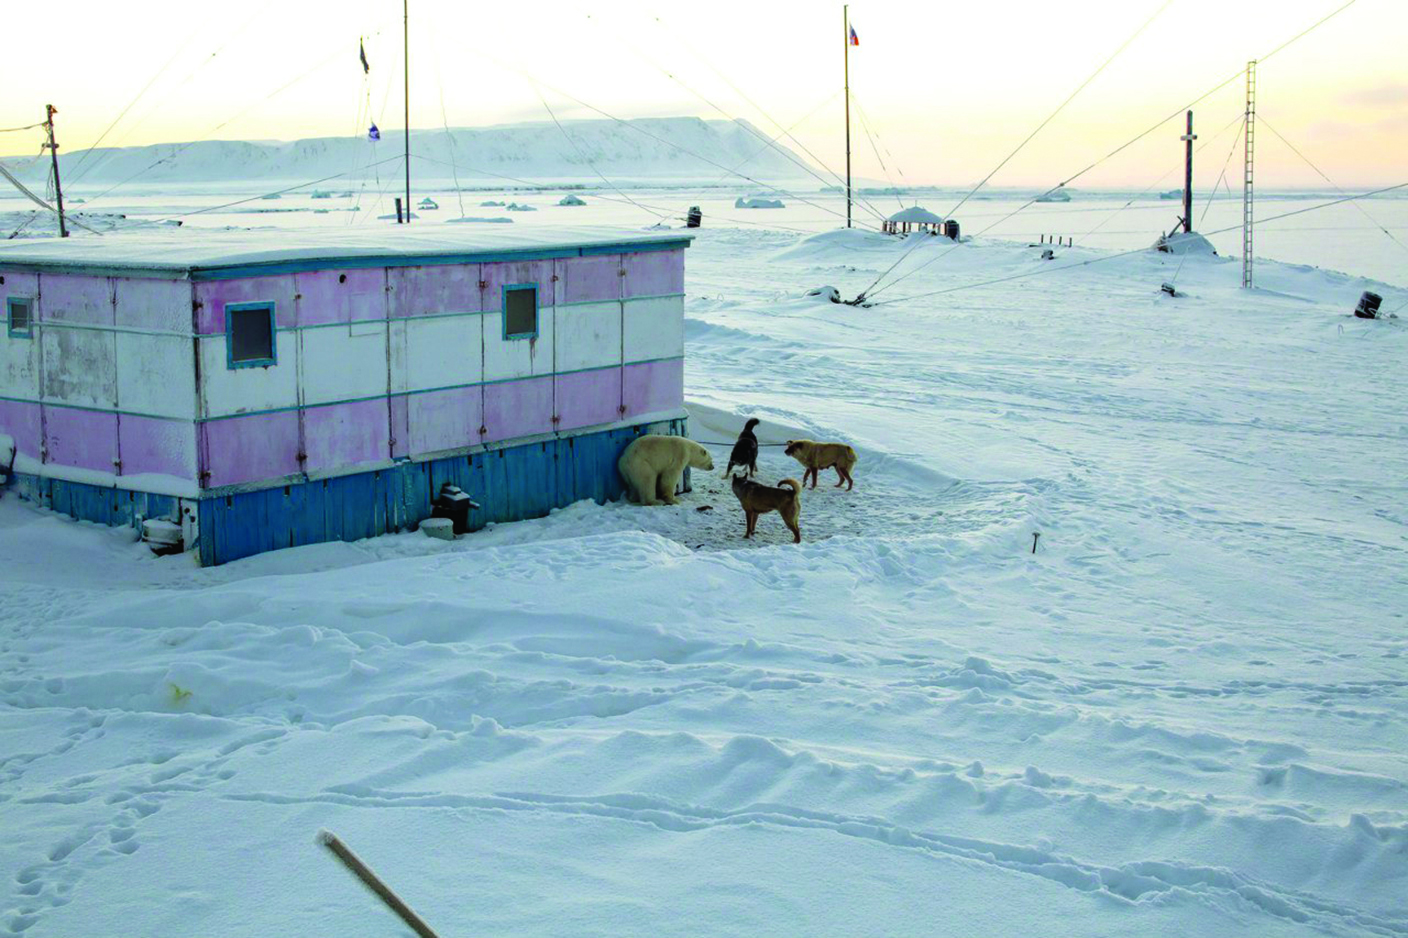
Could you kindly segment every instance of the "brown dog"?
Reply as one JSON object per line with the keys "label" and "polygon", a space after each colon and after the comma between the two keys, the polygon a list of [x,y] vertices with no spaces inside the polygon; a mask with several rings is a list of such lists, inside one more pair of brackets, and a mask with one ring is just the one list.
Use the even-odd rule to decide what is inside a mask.
{"label": "brown dog", "polygon": [[754,536],[758,516],[776,509],[794,535],[794,543],[801,543],[799,523],[801,485],[794,479],[783,479],[776,488],[749,480],[744,476],[732,476],[732,490],[744,510],[747,524],[745,538]]}
{"label": "brown dog", "polygon": [[809,475],[811,479],[811,488],[816,487],[820,470],[834,467],[838,474],[837,488],[844,483],[849,491],[853,486],[851,471],[857,461],[857,454],[851,446],[840,443],[824,443],[808,440],[793,440],[787,442],[785,453],[795,459],[806,468],[802,482],[804,487]]}

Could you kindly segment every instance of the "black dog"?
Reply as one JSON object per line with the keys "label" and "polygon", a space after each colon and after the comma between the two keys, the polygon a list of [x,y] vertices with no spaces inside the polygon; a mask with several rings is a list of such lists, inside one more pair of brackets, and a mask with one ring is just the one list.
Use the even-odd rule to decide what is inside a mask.
{"label": "black dog", "polygon": [[730,474],[735,465],[746,468],[748,477],[757,473],[756,463],[759,451],[759,444],[752,430],[760,421],[756,418],[750,418],[746,423],[731,452],[725,475]]}

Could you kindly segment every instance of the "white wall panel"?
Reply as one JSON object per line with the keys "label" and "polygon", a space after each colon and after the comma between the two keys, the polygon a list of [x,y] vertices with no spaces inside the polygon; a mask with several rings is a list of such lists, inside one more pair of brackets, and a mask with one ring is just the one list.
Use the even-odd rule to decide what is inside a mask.
{"label": "white wall panel", "polygon": [[540,307],[538,314],[538,335],[536,339],[503,339],[503,315],[499,311],[483,314],[485,352],[484,380],[491,381],[525,377],[548,375],[553,372],[553,351],[554,307]]}
{"label": "white wall panel", "polygon": [[684,348],[683,327],[683,296],[624,301],[624,340],[625,358],[627,362],[682,356]]}
{"label": "white wall panel", "polygon": [[[38,353],[40,341],[38,337],[26,338],[8,336],[5,322],[0,322],[0,396],[16,397],[32,400],[38,398]],[[0,305],[0,320],[4,317],[4,307]]]}
{"label": "white wall panel", "polygon": [[300,331],[303,402],[309,406],[387,394],[387,362],[386,323],[382,322],[353,326],[343,325],[304,329]]}
{"label": "white wall panel", "polygon": [[604,302],[558,307],[555,314],[555,336],[557,371],[568,372],[619,364],[621,360],[622,311],[620,302]]}
{"label": "white wall panel", "polygon": [[121,410],[135,413],[191,419],[196,416],[195,372],[193,339],[187,337],[125,333],[117,333],[116,337],[117,357],[118,404]]}
{"label": "white wall panel", "polygon": [[276,331],[277,364],[269,367],[249,367],[232,369],[228,367],[226,336],[222,335],[200,338],[201,367],[207,416],[225,416],[241,413],[296,407],[298,403],[297,384],[297,335],[290,331]]}
{"label": "white wall panel", "polygon": [[482,378],[482,315],[471,314],[461,316],[406,320],[401,323],[405,338],[405,372],[397,390],[424,390],[478,383]]}
{"label": "white wall panel", "polygon": [[44,364],[42,379],[43,395],[46,399],[78,406],[111,409],[117,405],[116,348],[113,332],[98,329],[65,327],[54,324],[47,324],[36,330],[42,349]]}

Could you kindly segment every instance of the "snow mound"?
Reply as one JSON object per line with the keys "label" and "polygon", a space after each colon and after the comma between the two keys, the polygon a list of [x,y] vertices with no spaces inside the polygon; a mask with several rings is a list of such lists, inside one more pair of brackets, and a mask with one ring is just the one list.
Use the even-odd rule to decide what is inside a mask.
{"label": "snow mound", "polygon": [[778,199],[772,199],[760,197],[738,197],[735,201],[735,208],[744,209],[779,209],[785,207],[783,202]]}
{"label": "snow mound", "polygon": [[573,194],[567,194],[557,204],[560,206],[582,206],[587,205],[585,201],[579,197]]}
{"label": "snow mound", "polygon": [[513,219],[508,217],[500,216],[479,217],[473,216],[465,216],[463,217],[446,219],[446,223],[513,223]]}
{"label": "snow mound", "polygon": [[1217,252],[1211,243],[1203,236],[1196,232],[1180,232],[1174,234],[1160,236],[1152,247],[1157,251],[1177,255],[1190,255],[1217,256]]}
{"label": "snow mound", "polygon": [[888,217],[887,221],[899,223],[918,223],[941,224],[944,220],[939,216],[917,205],[900,210]]}
{"label": "snow mound", "polygon": [[512,202],[505,206],[506,211],[517,212],[530,212],[537,211],[536,207],[526,204],[521,204],[516,202]]}

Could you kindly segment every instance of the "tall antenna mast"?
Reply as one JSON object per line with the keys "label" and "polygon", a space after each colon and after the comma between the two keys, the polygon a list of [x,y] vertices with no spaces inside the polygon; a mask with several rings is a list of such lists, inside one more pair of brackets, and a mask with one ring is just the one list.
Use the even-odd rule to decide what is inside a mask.
{"label": "tall antenna mast", "polygon": [[404,142],[405,152],[404,161],[405,165],[406,223],[410,223],[411,213],[411,198],[409,148],[409,77],[408,36],[408,0],[403,0],[403,51],[405,95],[404,99],[405,117]]}
{"label": "tall antenna mast", "polygon": [[1253,174],[1254,164],[1255,120],[1256,60],[1248,61],[1246,73],[1246,103],[1244,137],[1243,245],[1243,266],[1242,287],[1249,289],[1253,287],[1253,214],[1254,192]]}
{"label": "tall antenna mast", "polygon": [[46,108],[46,116],[45,127],[47,134],[47,143],[43,146],[51,151],[53,176],[55,187],[60,236],[64,238],[68,237],[68,232],[66,227],[57,155],[58,145],[55,141],[54,134],[53,117],[57,109],[50,103]]}
{"label": "tall antenna mast", "polygon": [[1193,198],[1193,143],[1197,138],[1193,131],[1193,110],[1188,110],[1187,115],[1187,132],[1180,138],[1186,142],[1185,161],[1185,181],[1183,193],[1183,229],[1185,233],[1192,231]]}
{"label": "tall antenna mast", "polygon": [[845,112],[846,172],[846,194],[847,228],[852,227],[852,194],[850,128],[849,103],[850,103],[848,69],[850,38],[850,31],[848,17],[848,5],[843,5],[844,82]]}

